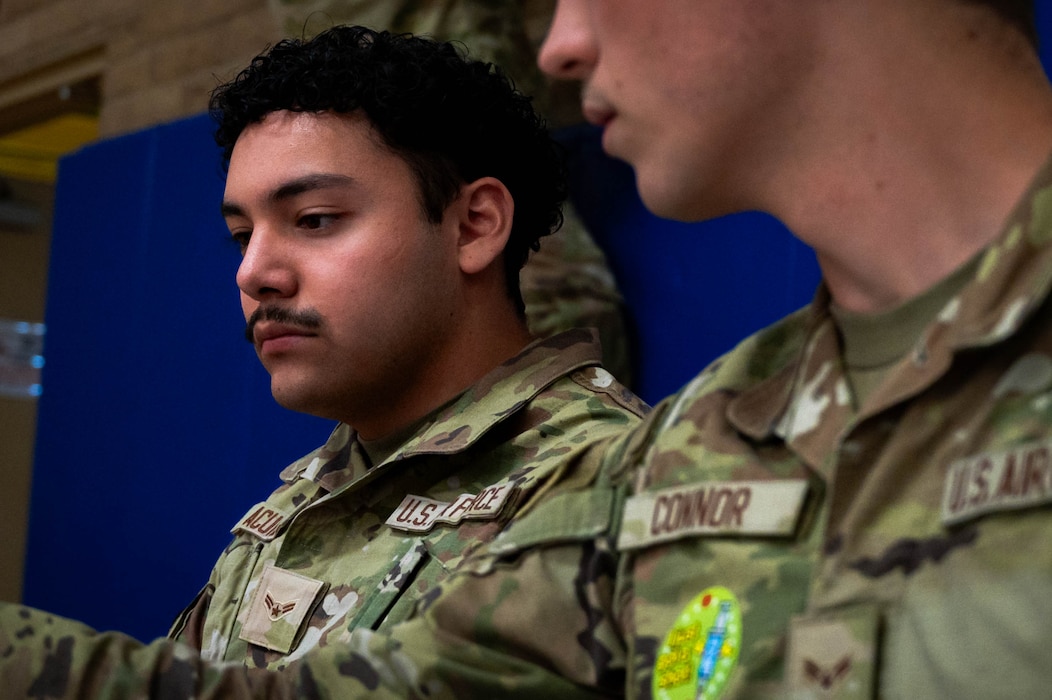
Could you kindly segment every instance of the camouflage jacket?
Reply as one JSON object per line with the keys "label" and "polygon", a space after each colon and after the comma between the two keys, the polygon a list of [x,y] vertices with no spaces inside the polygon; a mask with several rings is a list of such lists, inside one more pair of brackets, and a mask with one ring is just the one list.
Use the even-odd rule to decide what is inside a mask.
{"label": "camouflage jacket", "polygon": [[[555,695],[565,681],[606,693],[637,698],[1046,698],[1052,685],[1052,603],[1052,193],[1052,166],[1040,174],[996,241],[982,252],[975,274],[930,323],[912,349],[855,411],[842,367],[839,341],[823,288],[810,306],[745,341],[651,413],[640,429],[586,452],[534,509],[464,566],[419,620],[395,633],[405,640],[425,620],[437,631],[532,660],[534,674],[518,673],[520,697]],[[539,630],[500,623],[499,613],[529,606],[534,617],[561,621]],[[481,659],[476,648],[474,665],[496,669],[501,659]]]}
{"label": "camouflage jacket", "polygon": [[621,462],[637,471],[632,494],[622,509],[618,549],[623,552],[621,586],[633,594],[621,613],[630,647],[628,691],[632,697],[978,698],[1047,696],[1052,686],[1052,509],[1052,168],[1045,168],[1012,214],[1001,237],[984,251],[974,277],[943,309],[857,412],[850,406],[837,337],[824,290],[811,307],[756,335],[709,368],[677,397],[659,408]]}
{"label": "camouflage jacket", "polygon": [[339,689],[343,697],[537,698],[638,697],[1042,697],[1052,685],[1046,650],[1052,647],[1047,601],[1052,600],[1052,456],[1052,298],[1052,171],[1045,171],[1012,215],[1002,236],[988,248],[974,278],[953,298],[857,412],[851,408],[835,331],[823,292],[808,308],[747,340],[652,412],[641,428],[584,449],[559,469],[525,513],[450,576],[419,614],[380,635],[358,628],[345,645],[329,645],[303,657],[279,675],[206,664],[163,642],[146,648],[112,634],[90,641],[70,623],[24,608],[0,606],[0,687],[66,690],[68,669],[94,668],[77,681],[95,687],[177,687],[200,696],[315,696]]}
{"label": "camouflage jacket", "polygon": [[340,691],[342,697],[576,698],[628,696],[640,698],[787,697],[1043,697],[1052,685],[1047,657],[1052,641],[1047,602],[1052,598],[1052,456],[1052,298],[1052,171],[1045,171],[1012,215],[1003,234],[985,252],[974,279],[953,298],[856,413],[850,405],[836,334],[823,292],[811,306],[749,339],[652,412],[641,428],[584,449],[560,468],[517,520],[462,565],[416,615],[382,635],[358,628],[344,645],[329,645],[303,657],[279,675],[208,665],[163,642],[144,648],[112,634],[87,643],[71,624],[25,608],[0,607],[0,687],[51,689],[80,663],[97,671],[77,679],[90,687],[176,687],[201,696],[313,696]]}
{"label": "camouflage jacket", "polygon": [[[312,0],[309,4],[299,0],[268,0],[267,4],[282,31],[288,36],[310,36],[337,24],[354,24],[399,33],[404,32],[430,36],[442,41],[462,42],[473,57],[499,65],[514,81],[519,90],[536,98],[538,110],[552,119],[551,84],[536,65],[536,54],[550,22],[554,6],[553,0]],[[568,93],[559,95],[558,114],[573,114],[573,119],[561,124],[582,122],[578,106]]]}
{"label": "camouflage jacket", "polygon": [[220,558],[205,589],[175,625],[174,635],[199,647],[205,659],[239,661],[249,666],[279,668],[317,646],[346,641],[349,628],[379,629],[406,618],[415,603],[477,547],[492,538],[555,467],[598,438],[632,427],[643,412],[643,405],[598,365],[598,346],[583,330],[536,342],[438,412],[382,463],[371,467],[351,427],[340,424],[325,445],[290,465],[281,474],[285,483],[264,502],[252,507],[233,529],[236,536]]}
{"label": "camouflage jacket", "polygon": [[[361,661],[362,675],[334,673],[326,685],[327,669],[340,669],[343,657],[355,658],[358,643],[379,644],[375,668],[384,668],[385,636],[371,642],[371,629],[386,628],[406,617],[470,552],[499,532],[556,471],[593,443],[636,426],[647,407],[599,366],[595,332],[577,329],[535,343],[491,373],[434,416],[386,460],[370,469],[352,430],[340,425],[325,445],[289,466],[282,474],[285,483],[267,501],[252,508],[235,528],[236,537],[221,557],[206,587],[172,630],[187,644],[161,640],[145,647],[118,634],[99,635],[77,623],[16,606],[0,606],[0,697],[116,697],[146,694],[250,696],[254,691],[277,697],[312,695],[316,684],[342,695],[370,694],[375,669]],[[302,657],[309,660],[306,673],[294,668],[285,676],[248,673],[250,666],[278,670]],[[408,692],[398,678],[389,685],[391,697],[404,697]],[[307,674],[309,688],[286,689],[285,683],[297,684]],[[362,628],[362,643],[352,638],[351,628]],[[249,691],[253,681],[262,684],[263,690]],[[200,659],[193,646],[203,640]]]}

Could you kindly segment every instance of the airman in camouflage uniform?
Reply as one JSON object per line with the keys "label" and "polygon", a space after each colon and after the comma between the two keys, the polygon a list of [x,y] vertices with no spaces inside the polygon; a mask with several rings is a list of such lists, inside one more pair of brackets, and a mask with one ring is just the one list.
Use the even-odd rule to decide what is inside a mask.
{"label": "airman in camouflage uniform", "polygon": [[[708,3],[703,14],[689,4],[562,0],[541,63],[552,73],[584,80],[585,112],[605,126],[604,147],[634,164],[644,201],[659,213],[688,219],[763,204],[816,247],[826,280],[812,305],[742,343],[651,414],[644,427],[574,472],[597,474],[592,489],[552,487],[548,503],[577,504],[574,521],[618,534],[605,544],[577,526],[581,555],[608,547],[618,571],[613,592],[591,609],[613,647],[592,634],[593,673],[616,671],[623,638],[627,693],[636,698],[788,697],[792,698],[1039,697],[1052,688],[1052,627],[1045,613],[1052,591],[1052,193],[1052,95],[1025,29],[1026,3],[760,3]],[[531,572],[567,558],[571,534],[542,505],[495,540],[487,555],[501,575],[458,580],[426,613],[438,620],[473,619],[468,599],[491,604],[497,588],[526,589]],[[658,66],[679,71],[681,89],[656,83]],[[789,156],[763,134],[785,124]],[[674,31],[691,41],[653,52]],[[890,115],[910,113],[907,126]]]}
{"label": "airman in camouflage uniform", "polygon": [[592,332],[578,329],[535,343],[434,414],[389,456],[373,465],[352,428],[341,424],[322,447],[290,465],[281,475],[286,483],[264,502],[252,507],[234,529],[236,536],[217,564],[207,587],[175,626],[176,636],[200,648],[205,659],[241,661],[252,667],[280,668],[318,646],[345,642],[353,628],[383,629],[407,617],[414,605],[476,548],[493,538],[554,470],[571,460],[591,443],[636,424],[645,407],[599,365],[599,347]]}
{"label": "airman in camouflage uniform", "polygon": [[[343,698],[450,698],[535,697],[537,671],[505,650],[435,630],[432,619],[416,613],[437,595],[441,583],[477,550],[543,499],[548,480],[590,458],[594,447],[636,425],[645,407],[600,367],[594,331],[577,330],[538,341],[429,418],[388,457],[374,467],[350,427],[339,425],[326,445],[290,465],[282,474],[287,483],[241,519],[207,586],[177,622],[171,639],[145,645],[118,633],[100,634],[80,623],[0,601],[0,697],[82,698],[89,697],[311,698],[332,693]],[[542,572],[531,571],[530,585],[553,587],[565,605],[552,617],[547,601],[515,586],[504,591],[497,629],[540,638],[544,653],[558,655],[561,665],[587,675],[594,661],[565,640],[590,638],[592,623],[578,603],[602,598],[613,571],[579,572],[580,558],[573,556]],[[554,675],[544,678],[544,697],[593,697],[593,692]],[[592,518],[595,503],[581,501],[556,516],[576,525],[576,513]],[[459,622],[489,628],[488,612]]]}
{"label": "airman in camouflage uniform", "polygon": [[[307,43],[280,43],[212,97],[229,173],[222,211],[245,256],[237,277],[252,340],[270,373],[276,398],[344,420],[326,445],[286,470],[286,485],[245,515],[206,588],[173,630],[185,643],[161,639],[145,649],[119,634],[97,635],[81,625],[13,606],[0,606],[0,689],[12,696],[237,694],[238,684],[260,681],[280,696],[285,682],[306,683],[294,695],[310,696],[314,676],[295,667],[282,677],[260,675],[321,653],[337,675],[339,693],[375,688],[377,675],[392,676],[390,691],[403,696],[405,664],[358,663],[356,631],[390,626],[409,615],[459,563],[541,495],[546,481],[590,444],[636,425],[645,407],[599,365],[599,348],[593,331],[572,330],[523,346],[528,335],[513,280],[530,244],[555,226],[563,190],[557,152],[524,99],[489,65],[466,61],[447,46],[343,26]],[[423,392],[425,401],[472,373],[477,379],[413,421],[384,402]],[[404,373],[416,378],[416,364],[404,365],[402,345],[423,346],[427,380],[405,388]],[[373,360],[372,347],[383,347],[378,382],[361,370]],[[400,336],[403,320],[429,342]],[[436,311],[422,320],[416,308]],[[353,302],[339,306],[350,288]]]}
{"label": "airman in camouflage uniform", "polygon": [[[891,261],[875,281],[892,300],[866,307],[841,275],[826,280],[811,306],[747,340],[653,412],[641,429],[585,453],[529,512],[464,565],[422,615],[391,631],[419,675],[445,667],[447,683],[455,677],[451,657],[473,671],[458,689],[468,695],[504,672],[515,697],[588,696],[585,689],[637,698],[1041,697],[1052,687],[1052,668],[1045,662],[1052,635],[1045,611],[1052,592],[1052,288],[1052,164],[1042,164],[1052,146],[1049,91],[1034,54],[1018,31],[986,8],[954,3],[768,4],[770,18],[741,3],[712,3],[760,38],[781,64],[791,54],[773,38],[800,37],[819,14],[830,13],[851,48],[913,24],[906,45],[891,48],[908,62],[951,25],[957,53],[928,86],[935,129],[924,136],[957,154],[990,190],[965,190],[964,200],[981,199],[979,237],[970,237],[959,220],[944,231],[929,222],[903,239],[879,225],[877,249]],[[689,4],[564,1],[563,25],[543,62],[586,81],[586,103],[608,129],[604,143],[634,161],[645,200],[671,214],[690,215],[689,187],[660,179],[674,165],[662,137],[691,156],[683,130],[634,132],[656,118],[659,125],[694,107],[662,103],[665,85],[656,88],[645,53],[654,51],[653,15],[660,30],[687,28],[695,9]],[[998,116],[968,138],[960,106],[976,109],[974,91],[989,89],[989,70],[1011,86],[1015,109],[980,100]],[[891,273],[909,263],[917,235],[926,243],[956,243],[958,261],[924,262],[919,290]],[[863,245],[867,219],[838,219],[818,252],[833,256],[839,244],[862,248],[863,269],[881,265]],[[1027,126],[1006,170],[989,161],[987,128],[1018,138],[1011,115]],[[540,619],[566,621],[562,633],[514,626],[513,612],[524,608]],[[895,197],[895,207],[946,207],[948,201],[918,197],[910,190]],[[874,166],[867,157],[832,179],[840,185]],[[722,36],[728,28],[706,16],[689,25]],[[957,180],[963,174],[920,159],[911,164]],[[430,634],[447,642],[429,658],[420,642]],[[740,113],[739,134],[770,114]],[[716,38],[689,33],[688,53]],[[531,670],[513,666],[501,653],[530,661]],[[825,259],[826,272],[843,273],[842,261]],[[775,73],[770,88],[784,89],[786,76]],[[842,105],[825,89],[832,115]],[[605,60],[623,72],[600,72]]]}
{"label": "airman in camouflage uniform", "polygon": [[[737,207],[766,204],[819,249],[827,280],[812,306],[746,341],[652,414],[642,429],[580,454],[513,525],[464,564],[427,608],[383,637],[356,630],[347,646],[327,646],[272,678],[176,658],[164,644],[125,657],[129,643],[109,636],[95,644],[96,665],[126,663],[126,682],[202,680],[204,690],[296,692],[367,695],[404,684],[402,695],[458,697],[587,697],[625,687],[632,697],[1030,697],[1047,695],[1050,628],[1045,614],[1052,586],[1049,539],[1052,242],[1052,174],[1040,165],[1052,148],[1052,98],[1032,50],[1008,24],[977,2],[707,3],[715,18],[688,3],[608,2],[563,1],[542,61],[555,73],[586,79],[586,105],[608,129],[603,143],[635,164],[645,202],[661,212],[693,218]],[[59,678],[92,650],[62,639],[63,623],[29,610],[0,609],[0,656],[15,660],[3,681]],[[794,151],[785,168],[762,172],[759,191],[750,189],[736,159],[709,161],[724,137],[749,147],[771,120],[792,126],[790,146],[808,143],[813,164]],[[855,363],[852,310],[908,349],[884,364]],[[656,82],[652,60],[678,62],[702,93],[720,100],[721,113],[702,116],[677,85]],[[665,125],[684,114],[715,131],[647,130],[645,140],[629,137],[655,115]],[[868,179],[889,157],[906,165],[891,179]],[[54,653],[42,660],[25,639],[49,635]],[[685,166],[695,180],[662,180],[660,174]],[[795,108],[817,97],[822,106],[803,120]],[[691,38],[682,45],[657,41],[673,29]],[[777,143],[764,140],[762,165],[771,165]],[[786,184],[794,206],[770,192]],[[944,257],[946,240],[960,243],[957,256]],[[720,134],[715,118],[726,117],[734,130]],[[867,151],[893,134],[904,142]],[[951,223],[919,215],[952,212]],[[815,51],[793,52],[820,38]],[[633,101],[620,92],[643,88]]]}
{"label": "airman in camouflage uniform", "polygon": [[[618,546],[627,556],[624,582],[632,588],[630,687],[636,697],[675,697],[709,688],[705,696],[792,697],[1039,697],[1052,688],[1052,668],[1043,660],[1052,644],[1052,625],[1041,612],[1052,598],[1052,328],[1052,168],[1046,168],[1012,217],[1004,234],[968,267],[968,278],[858,409],[853,407],[825,288],[812,306],[752,338],[707,370],[648,422],[648,437],[625,461],[643,466],[623,511]],[[735,632],[722,643],[714,677],[701,684],[701,655],[689,650],[713,634],[713,622],[694,606],[729,602]]]}

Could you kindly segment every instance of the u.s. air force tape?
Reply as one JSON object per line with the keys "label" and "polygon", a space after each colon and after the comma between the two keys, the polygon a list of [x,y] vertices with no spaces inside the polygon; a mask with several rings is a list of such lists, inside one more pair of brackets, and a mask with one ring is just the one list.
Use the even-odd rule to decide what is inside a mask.
{"label": "u.s. air force tape", "polygon": [[1052,441],[1024,444],[1000,451],[982,453],[954,462],[949,468],[945,479],[942,502],[942,520],[945,525],[954,525],[985,514],[999,511],[1018,510],[1052,503]]}
{"label": "u.s. air force tape", "polygon": [[683,485],[639,494],[628,499],[625,504],[618,545],[622,549],[633,549],[688,536],[721,535],[789,536],[794,533],[808,493],[808,482],[803,479],[773,480],[706,482]]}
{"label": "u.s. air force tape", "polygon": [[439,523],[454,525],[458,524],[463,520],[480,520],[498,518],[517,493],[516,487],[510,483],[502,483],[485,488],[479,494],[462,494],[451,502],[439,501],[416,495],[407,495],[387,520],[385,524],[393,529],[418,533],[427,532]]}

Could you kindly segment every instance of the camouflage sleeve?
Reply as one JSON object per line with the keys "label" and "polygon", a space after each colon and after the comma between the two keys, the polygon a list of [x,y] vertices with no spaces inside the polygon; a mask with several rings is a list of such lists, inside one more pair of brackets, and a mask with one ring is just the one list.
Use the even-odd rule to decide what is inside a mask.
{"label": "camouflage sleeve", "polygon": [[582,688],[527,659],[518,659],[497,648],[488,648],[457,636],[456,632],[438,632],[421,618],[399,627],[400,639],[359,629],[348,644],[321,647],[280,672],[246,668],[238,663],[213,664],[203,661],[192,648],[170,640],[158,640],[147,646],[119,633],[98,633],[83,624],[25,607],[0,602],[0,696],[7,698],[224,698],[234,700],[253,698],[426,698],[433,700],[463,698],[561,698],[572,700],[605,697],[593,690]]}
{"label": "camouflage sleeve", "polygon": [[241,664],[205,662],[193,647],[171,640],[158,640],[146,645],[119,633],[99,633],[82,624],[19,605],[0,603],[0,697],[67,698],[179,697],[184,698],[429,698],[563,698],[571,700],[622,696],[625,676],[625,653],[617,611],[621,597],[615,589],[616,561],[606,535],[620,509],[621,490],[597,478],[609,452],[619,450],[628,433],[599,443],[559,470],[549,491],[543,487],[523,509],[526,514],[424,601],[414,617],[382,634],[359,628],[347,642],[317,648],[278,673],[246,668]]}
{"label": "camouflage sleeve", "polygon": [[140,698],[144,697],[217,698],[296,698],[289,679],[258,674],[236,667],[206,667],[192,648],[165,639],[146,646],[129,637],[115,633],[99,633],[80,623],[14,604],[0,603],[0,694],[5,698]]}
{"label": "camouflage sleeve", "polygon": [[[567,461],[521,511],[515,522],[460,567],[412,622],[392,629],[392,641],[403,644],[410,657],[421,658],[420,646],[442,638],[443,649],[431,667],[441,682],[459,696],[473,697],[468,691],[489,690],[495,698],[515,690],[515,697],[623,697],[632,672],[627,635],[633,626],[633,580],[614,541],[635,474],[632,466],[647,447],[647,432],[634,429],[595,444],[576,459]],[[515,664],[515,682],[506,686],[481,685],[462,668],[497,668]],[[669,402],[662,402],[647,419],[660,424],[669,409]],[[495,670],[489,680],[501,677]]]}

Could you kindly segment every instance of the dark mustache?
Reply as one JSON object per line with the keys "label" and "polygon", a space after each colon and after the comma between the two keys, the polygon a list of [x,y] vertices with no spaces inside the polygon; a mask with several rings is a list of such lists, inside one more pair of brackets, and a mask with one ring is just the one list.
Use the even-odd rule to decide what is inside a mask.
{"label": "dark mustache", "polygon": [[297,310],[273,306],[259,306],[251,315],[246,323],[245,338],[250,342],[254,342],[254,328],[258,322],[265,320],[300,327],[307,330],[312,330],[322,327],[322,318],[320,314],[312,309]]}

